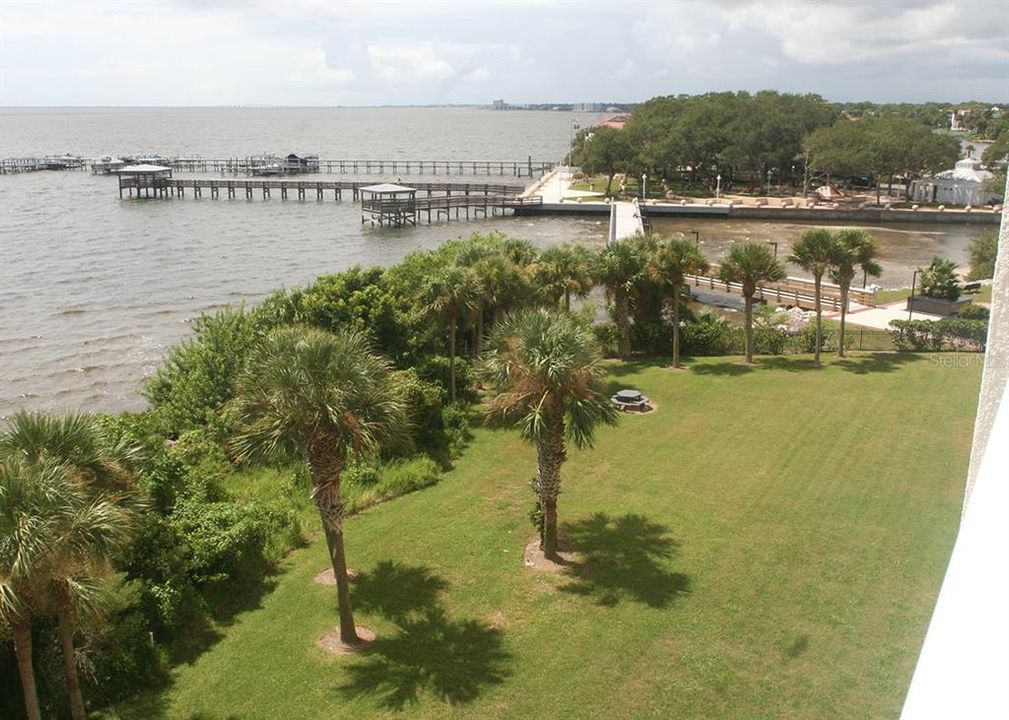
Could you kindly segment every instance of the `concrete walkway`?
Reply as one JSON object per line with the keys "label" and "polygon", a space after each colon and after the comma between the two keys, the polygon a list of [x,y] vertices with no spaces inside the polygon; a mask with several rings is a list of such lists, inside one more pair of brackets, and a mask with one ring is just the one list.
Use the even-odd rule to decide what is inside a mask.
{"label": "concrete walkway", "polygon": [[[897,302],[872,308],[863,308],[853,307],[846,316],[846,324],[851,325],[877,329],[889,329],[890,320],[909,320],[905,299]],[[911,314],[911,320],[941,320],[942,316],[917,312]],[[834,320],[840,320],[840,312],[834,313],[824,313],[824,317]]]}
{"label": "concrete walkway", "polygon": [[610,240],[617,240],[645,233],[639,207],[635,202],[612,202]]}

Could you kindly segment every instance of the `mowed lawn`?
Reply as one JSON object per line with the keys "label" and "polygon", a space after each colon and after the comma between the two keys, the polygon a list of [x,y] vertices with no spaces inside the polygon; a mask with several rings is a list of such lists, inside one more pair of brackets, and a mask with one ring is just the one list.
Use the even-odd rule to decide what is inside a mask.
{"label": "mowed lawn", "polygon": [[481,428],[455,469],[437,486],[377,507],[348,521],[348,562],[361,573],[353,586],[357,622],[376,630],[379,640],[369,653],[331,659],[314,642],[337,623],[335,590],[312,582],[327,563],[323,540],[291,555],[256,608],[240,614],[204,653],[176,670],[166,691],[119,709],[123,717],[220,718],[803,718],[897,718],[956,532],[980,376],[979,368],[947,367],[929,355],[866,355],[813,369],[808,358],[772,358],[751,369],[731,358],[694,360],[689,370],[674,372],[655,362],[611,364],[613,387],[638,387],[659,405],[652,415],[622,416],[616,426],[602,429],[594,450],[568,452],[559,516],[581,559],[561,574],[536,573],[523,566],[523,548],[533,534],[528,518],[536,453],[512,431]]}

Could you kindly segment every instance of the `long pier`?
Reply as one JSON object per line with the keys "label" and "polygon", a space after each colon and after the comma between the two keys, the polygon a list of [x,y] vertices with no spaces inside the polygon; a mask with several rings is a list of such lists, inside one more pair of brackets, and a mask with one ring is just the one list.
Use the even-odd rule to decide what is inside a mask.
{"label": "long pier", "polygon": [[[324,174],[405,175],[457,175],[515,177],[540,177],[555,167],[556,162],[533,160],[531,156],[523,160],[465,160],[392,158],[388,159],[321,159],[306,155],[307,164],[299,167],[298,172],[315,172]],[[164,157],[152,155],[136,161],[161,165],[182,172],[211,172],[226,175],[249,175],[266,174],[272,165],[265,160],[271,160],[278,168],[276,174],[288,174],[294,171],[286,157],[236,157],[208,158],[195,156],[187,157]],[[109,173],[109,159],[89,158],[67,155],[0,159],[0,175],[47,170],[81,170],[90,169],[97,174]]]}
{"label": "long pier", "polygon": [[[206,194],[215,199],[223,195],[230,200],[240,197],[252,199],[257,192],[265,199],[272,197],[273,191],[279,191],[281,199],[287,199],[292,194],[301,201],[312,197],[320,201],[329,196],[338,201],[343,199],[343,192],[350,192],[354,201],[359,200],[359,188],[374,184],[370,182],[322,180],[298,180],[271,178],[261,179],[241,179],[163,178],[156,181],[161,196],[186,197],[187,190],[194,197],[199,198]],[[508,197],[518,196],[525,190],[523,185],[514,184],[431,182],[411,183],[410,187],[431,197],[436,194],[465,197],[499,196]],[[121,177],[119,188],[121,198],[125,189],[130,197],[138,187],[151,187],[151,181],[139,181],[130,177]],[[541,199],[535,198],[536,202],[526,203],[540,205]]]}
{"label": "long pier", "polygon": [[[531,157],[524,160],[442,160],[402,159],[318,159],[318,172],[326,174],[409,175],[473,175],[527,177],[537,177],[548,172],[555,166],[556,162],[534,161]],[[258,166],[255,158],[177,158],[158,158],[157,163],[184,172],[216,172],[224,174],[251,174]]]}
{"label": "long pier", "polygon": [[9,158],[0,159],[0,174],[4,175],[30,172],[68,170],[85,170],[89,169],[93,161],[83,157],[69,155],[59,156]]}
{"label": "long pier", "polygon": [[[360,189],[373,184],[368,182],[323,180],[261,179],[216,179],[160,177],[140,179],[120,176],[119,190],[121,198],[125,189],[129,198],[143,191],[145,197],[186,197],[187,193],[194,198],[202,197],[251,200],[258,196],[266,200],[278,195],[281,200],[296,199],[302,202],[311,199],[319,201],[329,198],[339,202],[347,192],[353,201],[360,201]],[[402,201],[402,211],[411,215],[415,219],[425,215],[428,225],[443,219],[462,218],[486,217],[509,211],[518,214],[542,204],[542,197],[522,197],[524,185],[483,183],[424,182],[411,184],[411,188],[426,195]]]}

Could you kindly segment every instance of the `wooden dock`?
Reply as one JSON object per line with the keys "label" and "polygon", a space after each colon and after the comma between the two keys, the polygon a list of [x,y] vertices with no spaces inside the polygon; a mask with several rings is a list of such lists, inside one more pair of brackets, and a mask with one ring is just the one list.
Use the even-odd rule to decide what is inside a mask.
{"label": "wooden dock", "polygon": [[[535,161],[530,157],[525,160],[492,161],[488,160],[434,160],[412,159],[331,159],[313,158],[313,168],[317,167],[316,172],[324,174],[407,175],[482,175],[486,176],[537,177],[546,173],[555,166],[554,162]],[[182,172],[214,172],[224,174],[254,174],[261,165],[260,158],[222,158],[174,157],[158,159],[158,163]]]}
{"label": "wooden dock", "polygon": [[[156,177],[146,176],[140,179],[123,175],[119,183],[120,198],[126,190],[127,197],[184,198],[189,194],[192,198],[231,199],[270,199],[275,196],[283,200],[293,199],[321,201],[330,198],[341,202],[346,192],[354,202],[361,200],[361,188],[369,186],[369,182],[326,180],[301,180],[272,178],[252,179],[219,179]],[[543,204],[540,197],[522,197],[524,185],[492,183],[422,182],[409,185],[421,196],[403,202],[409,204],[394,209],[400,214],[413,217],[412,225],[423,215],[429,224],[443,219],[485,217],[509,211],[517,213]]]}
{"label": "wooden dock", "polygon": [[61,156],[27,157],[17,158],[5,158],[0,161],[0,174],[4,175],[30,172],[68,170],[87,170],[91,164],[91,160],[80,156],[64,155]]}

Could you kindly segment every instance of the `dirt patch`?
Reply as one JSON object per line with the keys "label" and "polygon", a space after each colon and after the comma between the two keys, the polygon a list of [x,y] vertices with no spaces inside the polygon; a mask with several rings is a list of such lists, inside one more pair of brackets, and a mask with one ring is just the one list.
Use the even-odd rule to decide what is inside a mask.
{"label": "dirt patch", "polygon": [[524,552],[524,566],[530,569],[542,572],[558,573],[562,571],[568,566],[577,562],[579,558],[564,541],[560,541],[557,553],[559,559],[555,560],[546,558],[540,548],[540,539],[536,535],[526,546]]}
{"label": "dirt patch", "polygon": [[376,636],[374,632],[363,626],[354,626],[360,639],[358,643],[351,645],[341,641],[339,628],[334,628],[318,638],[315,644],[328,655],[335,656],[342,656],[357,653],[365,650],[373,644]]}
{"label": "dirt patch", "polygon": [[[315,583],[325,586],[336,586],[336,581],[334,571],[330,568],[317,574],[314,579]],[[357,577],[357,571],[352,568],[348,568],[347,573],[349,579],[352,580]]]}

